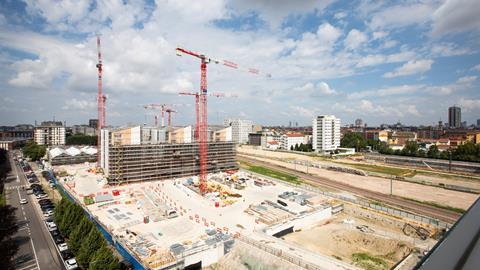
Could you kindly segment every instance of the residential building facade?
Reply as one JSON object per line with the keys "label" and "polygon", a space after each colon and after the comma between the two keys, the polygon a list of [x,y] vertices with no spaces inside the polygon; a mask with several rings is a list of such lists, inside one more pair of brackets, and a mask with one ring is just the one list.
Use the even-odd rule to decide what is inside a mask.
{"label": "residential building facade", "polygon": [[332,115],[321,115],[314,118],[312,124],[312,147],[315,152],[324,152],[333,151],[340,147],[340,119]]}
{"label": "residential building facade", "polygon": [[231,126],[232,128],[232,141],[239,144],[244,144],[248,142],[248,134],[252,133],[253,131],[253,122],[249,120],[237,119],[225,119],[224,122],[224,126],[226,127]]}
{"label": "residential building facade", "polygon": [[62,122],[46,121],[47,122],[42,122],[40,126],[36,126],[34,132],[34,140],[37,144],[42,145],[65,145],[65,138],[66,134],[65,132],[65,128]]}

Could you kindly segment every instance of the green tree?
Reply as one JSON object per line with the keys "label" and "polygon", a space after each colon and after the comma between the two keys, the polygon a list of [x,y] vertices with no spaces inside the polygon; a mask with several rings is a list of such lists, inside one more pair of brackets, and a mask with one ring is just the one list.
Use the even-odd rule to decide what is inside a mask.
{"label": "green tree", "polygon": [[417,156],[418,154],[419,147],[416,141],[407,141],[405,146],[403,150],[402,149],[402,154],[410,156]]}
{"label": "green tree", "polygon": [[79,262],[80,266],[86,269],[89,267],[89,263],[94,254],[94,252],[101,248],[101,247],[106,245],[104,238],[98,230],[92,229],[88,234],[84,240],[83,239],[82,244],[77,254],[76,255],[77,261]]}
{"label": "green tree", "polygon": [[104,246],[100,247],[93,255],[90,262],[88,270],[113,270],[118,269],[119,265],[119,263],[118,259],[114,256],[113,256],[112,252],[108,247],[104,245]]}
{"label": "green tree", "polygon": [[76,134],[71,136],[66,137],[66,145],[97,145],[97,136],[92,136],[80,134]]}
{"label": "green tree", "polygon": [[440,152],[437,146],[438,145],[431,145],[428,150],[427,155],[430,158],[438,158],[439,156],[439,152]]}
{"label": "green tree", "polygon": [[69,240],[69,246],[73,253],[77,253],[82,245],[83,241],[85,238],[85,236],[89,234],[92,229],[95,229],[94,224],[88,218],[84,216],[81,221],[72,232],[70,235]]}
{"label": "green tree", "polygon": [[15,269],[14,261],[12,260],[14,256],[18,250],[18,242],[14,240],[12,236],[18,231],[18,226],[16,222],[15,211],[17,209],[9,205],[2,205],[0,208],[0,264],[2,267],[2,269]]}
{"label": "green tree", "polygon": [[294,146],[292,145],[290,148],[291,152],[292,151],[294,150]]}
{"label": "green tree", "polygon": [[46,152],[46,147],[43,145],[38,145],[34,142],[29,142],[24,146],[23,151],[26,156],[30,158],[34,161],[40,160],[41,158],[45,156]]}
{"label": "green tree", "polygon": [[343,138],[341,140],[341,145],[342,147],[351,148],[355,148],[356,151],[358,151],[366,148],[367,144],[366,140],[364,138],[361,134],[352,132],[349,132],[344,134]]}
{"label": "green tree", "polygon": [[68,237],[69,237],[72,232],[76,227],[84,216],[83,209],[79,206],[75,204],[71,203],[68,209],[70,209],[69,210],[64,217],[61,224],[62,224],[61,230],[62,234]]}

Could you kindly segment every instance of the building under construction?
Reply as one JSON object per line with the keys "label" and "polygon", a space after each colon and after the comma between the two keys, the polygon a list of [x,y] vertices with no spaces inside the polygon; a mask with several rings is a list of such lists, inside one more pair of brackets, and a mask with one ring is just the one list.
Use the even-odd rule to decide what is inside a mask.
{"label": "building under construction", "polygon": [[[173,132],[169,132],[159,140],[154,143],[145,140],[146,137],[144,132],[152,132],[152,128],[146,129],[143,127],[134,127],[114,131],[102,130],[102,159],[101,163],[105,173],[108,177],[109,183],[114,184],[129,183],[129,182],[158,180],[189,176],[198,175],[200,171],[199,150],[199,143],[193,143],[189,140],[185,142],[177,141],[174,143],[168,143],[169,137]],[[208,142],[208,161],[207,172],[209,173],[235,169],[237,168],[235,157],[235,144],[230,141]],[[187,128],[190,133],[192,128]]]}

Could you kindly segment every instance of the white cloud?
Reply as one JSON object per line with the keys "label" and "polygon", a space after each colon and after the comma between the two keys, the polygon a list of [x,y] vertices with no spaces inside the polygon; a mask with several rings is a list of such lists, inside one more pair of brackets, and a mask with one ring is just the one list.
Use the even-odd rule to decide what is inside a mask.
{"label": "white cloud", "polygon": [[269,0],[235,0],[230,3],[234,9],[244,13],[251,11],[258,12],[261,18],[275,28],[281,25],[284,18],[290,15],[301,15],[312,12],[321,13],[333,0],[306,0],[302,1],[280,0],[273,1]]}
{"label": "white cloud", "polygon": [[428,60],[424,59],[426,60],[416,60],[410,61],[406,63],[392,72],[388,72],[384,74],[384,77],[389,78],[404,76],[415,74],[420,74],[430,70],[431,66],[432,65],[434,61],[432,60]]}
{"label": "white cloud", "polygon": [[338,93],[328,85],[328,84],[324,82],[320,82],[316,84],[316,85],[310,82],[309,82],[304,85],[303,86],[294,88],[294,91],[299,92],[305,94],[309,94],[310,96],[337,95]]}
{"label": "white cloud", "polygon": [[443,42],[445,43],[435,43],[432,47],[427,50],[431,51],[432,56],[455,56],[468,54],[473,52],[467,48],[460,48],[457,44],[451,43],[447,43]]}
{"label": "white cloud", "polygon": [[381,10],[373,15],[369,25],[373,29],[378,29],[391,28],[402,27],[407,26],[413,24],[421,24],[429,21],[430,17],[433,12],[435,7],[431,5],[422,3],[414,3],[416,4],[411,4],[391,6]]}
{"label": "white cloud", "polygon": [[459,104],[460,106],[468,111],[479,109],[480,109],[480,99],[471,99],[463,98],[463,97],[459,100]]}
{"label": "white cloud", "polygon": [[447,0],[433,13],[433,21],[432,34],[435,36],[439,36],[451,33],[474,30],[478,31],[480,27],[480,18],[479,14],[480,6],[480,1],[476,0]]}
{"label": "white cloud", "polygon": [[469,85],[475,81],[476,81],[477,77],[478,76],[465,76],[460,78],[456,81],[458,82],[456,83],[463,84]]}
{"label": "white cloud", "polygon": [[[299,106],[290,106],[290,108],[293,113],[293,115],[297,115],[302,117],[311,118],[314,116],[316,111],[313,109],[311,109]],[[291,115],[290,113],[289,115]]]}
{"label": "white cloud", "polygon": [[415,93],[421,90],[424,86],[425,85],[398,85],[400,86],[395,86],[378,89],[374,90],[370,90],[350,93],[347,97],[350,99],[359,99],[371,96],[378,97],[383,97],[395,95],[402,95]]}
{"label": "white cloud", "polygon": [[480,64],[478,64],[472,68],[473,70],[480,71]]}
{"label": "white cloud", "polygon": [[342,11],[343,12],[338,12],[334,14],[334,18],[338,20],[345,18],[347,15],[347,13]]}
{"label": "white cloud", "polygon": [[73,109],[76,110],[89,110],[94,109],[97,105],[96,101],[81,100],[74,98],[66,101],[62,109],[67,110]]}
{"label": "white cloud", "polygon": [[348,49],[352,50],[356,49],[368,40],[367,35],[364,33],[356,29],[352,29],[348,34],[344,41],[345,43],[345,47]]}
{"label": "white cloud", "polygon": [[375,31],[374,33],[373,31],[372,37],[375,41],[377,39],[381,39],[387,36],[388,36],[388,32],[382,31]]}

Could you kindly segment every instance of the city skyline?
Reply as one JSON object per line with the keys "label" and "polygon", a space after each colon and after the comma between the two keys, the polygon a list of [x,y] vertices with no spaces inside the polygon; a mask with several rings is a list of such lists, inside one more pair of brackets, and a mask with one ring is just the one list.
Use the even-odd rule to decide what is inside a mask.
{"label": "city skyline", "polygon": [[[309,125],[315,115],[332,114],[342,119],[342,123],[352,123],[359,117],[372,126],[399,121],[409,125],[433,125],[439,121],[448,122],[447,108],[455,104],[462,108],[462,119],[473,124],[480,116],[480,98],[478,77],[480,73],[479,34],[480,19],[474,11],[480,8],[478,0],[458,1],[412,1],[380,4],[361,1],[342,3],[334,1],[309,1],[293,5],[284,0],[278,7],[265,2],[213,1],[196,6],[183,2],[146,1],[118,3],[106,1],[94,5],[89,1],[80,1],[72,5],[66,3],[53,10],[48,2],[8,1],[0,3],[1,100],[0,125],[11,125],[55,118],[74,124],[84,123],[85,119],[96,118],[96,57],[95,32],[102,34],[104,65],[104,92],[107,96],[107,125],[151,122],[151,112],[146,113],[142,105],[152,103],[170,103],[190,105],[179,107],[173,122],[181,125],[194,124],[194,100],[176,95],[181,91],[197,91],[199,83],[199,66],[176,58],[174,48],[179,45],[203,52],[272,74],[272,78],[253,77],[215,65],[209,65],[209,91],[233,94],[239,98],[209,99],[209,123],[219,123],[226,118],[242,118],[266,125],[288,125],[288,121],[295,120],[301,126]],[[402,12],[412,16],[397,17]]]}

